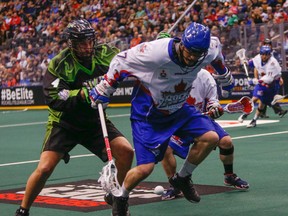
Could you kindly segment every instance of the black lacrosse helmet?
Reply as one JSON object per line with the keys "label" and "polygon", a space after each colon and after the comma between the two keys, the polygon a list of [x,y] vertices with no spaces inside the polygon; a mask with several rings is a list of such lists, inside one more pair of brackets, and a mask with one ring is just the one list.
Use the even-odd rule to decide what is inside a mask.
{"label": "black lacrosse helmet", "polygon": [[265,38],[264,42],[263,40],[263,45],[268,45],[272,46],[272,42],[269,38]]}
{"label": "black lacrosse helmet", "polygon": [[[96,34],[94,29],[89,22],[85,19],[77,19],[69,23],[65,31],[66,36],[68,40],[68,45],[74,55],[80,60],[86,60],[91,59],[92,56],[94,51],[94,47],[96,40],[95,34]],[[90,45],[84,45],[88,43]]]}

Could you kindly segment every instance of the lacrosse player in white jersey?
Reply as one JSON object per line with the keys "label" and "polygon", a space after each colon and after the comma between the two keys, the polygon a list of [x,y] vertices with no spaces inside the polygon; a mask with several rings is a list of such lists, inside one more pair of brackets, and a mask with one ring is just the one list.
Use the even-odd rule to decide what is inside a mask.
{"label": "lacrosse player in white jersey", "polygon": [[[224,113],[223,109],[219,103],[217,91],[217,85],[214,78],[212,76],[207,70],[203,69],[198,73],[192,85],[192,89],[188,98],[187,101],[190,105],[195,106],[199,111],[203,113],[207,113],[212,119],[216,119],[223,115]],[[224,166],[224,185],[232,186],[240,190],[246,190],[249,188],[249,184],[245,181],[240,178],[235,174],[233,170],[234,150],[234,146],[231,138],[227,132],[217,123],[214,121],[212,121],[215,127],[217,133],[219,137],[219,156]],[[171,138],[162,163],[163,167],[168,178],[172,177],[176,172],[176,160],[174,156],[175,154],[184,160],[187,156],[189,151],[190,143],[188,143],[180,137],[174,134]],[[162,196],[162,200],[169,200],[173,199],[182,193],[171,185],[170,187]]]}
{"label": "lacrosse player in white jersey", "polygon": [[[249,128],[256,127],[256,122],[259,117],[265,110],[265,105],[272,106],[275,112],[282,118],[288,111],[282,109],[279,104],[271,105],[272,100],[273,101],[274,97],[278,92],[280,87],[281,77],[281,67],[276,59],[271,55],[272,51],[271,47],[267,45],[262,45],[260,48],[260,53],[250,60],[248,64],[250,68],[254,68],[254,77],[258,77],[253,79],[253,84],[256,85],[253,91],[253,97],[252,99],[255,104],[258,100],[258,108],[251,122],[246,126]],[[243,113],[237,120],[242,123],[246,119],[248,115]]]}
{"label": "lacrosse player in white jersey", "polygon": [[96,103],[101,103],[105,105],[109,102],[109,97],[115,92],[119,82],[129,76],[138,79],[134,87],[132,97],[131,116],[130,116],[134,146],[138,165],[128,172],[122,186],[122,196],[112,196],[112,215],[127,215],[128,209],[128,200],[130,191],[151,174],[156,164],[163,159],[166,150],[171,136],[176,134],[190,142],[194,139],[195,143],[191,148],[188,156],[179,172],[169,179],[170,184],[175,188],[181,190],[187,200],[191,202],[200,202],[200,197],[194,187],[191,177],[193,171],[210,153],[218,145],[219,137],[215,130],[214,122],[209,117],[201,114],[197,109],[186,102],[192,87],[192,83],[201,69],[210,63],[217,72],[216,78],[221,85],[223,90],[230,91],[234,86],[234,80],[229,69],[225,67],[219,40],[211,37],[209,28],[197,23],[191,23],[185,30],[181,38],[166,38],[149,42],[145,42],[120,53],[112,60],[109,70],[102,81],[90,93],[90,98]]}

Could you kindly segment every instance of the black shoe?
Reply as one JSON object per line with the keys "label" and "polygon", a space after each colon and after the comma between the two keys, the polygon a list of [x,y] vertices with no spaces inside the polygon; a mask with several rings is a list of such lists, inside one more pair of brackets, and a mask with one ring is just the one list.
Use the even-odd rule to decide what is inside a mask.
{"label": "black shoe", "polygon": [[262,118],[268,118],[270,117],[265,114],[260,114],[259,117]]}
{"label": "black shoe", "polygon": [[244,121],[248,116],[247,114],[242,114],[238,119],[239,124],[240,123],[243,123]]}
{"label": "black shoe", "polygon": [[16,210],[15,216],[29,216],[29,210],[25,209],[24,210],[21,206],[20,208]]}
{"label": "black shoe", "polygon": [[112,216],[130,216],[129,207],[128,201],[129,197],[118,197],[112,196]]}
{"label": "black shoe", "polygon": [[249,128],[256,127],[256,120],[253,119],[246,127]]}
{"label": "black shoe", "polygon": [[107,204],[112,206],[113,202],[113,198],[111,197],[113,197],[111,193],[106,193],[104,196],[104,200]]}
{"label": "black shoe", "polygon": [[200,202],[200,198],[201,199],[198,193],[195,189],[193,185],[193,183],[191,179],[191,175],[189,175],[185,177],[180,177],[177,172],[173,177],[169,178],[169,183],[175,188],[179,189],[183,193],[185,198],[190,202],[196,202],[196,203]]}
{"label": "black shoe", "polygon": [[286,115],[288,111],[286,110],[281,110],[279,113],[280,118],[284,117],[285,113]]}

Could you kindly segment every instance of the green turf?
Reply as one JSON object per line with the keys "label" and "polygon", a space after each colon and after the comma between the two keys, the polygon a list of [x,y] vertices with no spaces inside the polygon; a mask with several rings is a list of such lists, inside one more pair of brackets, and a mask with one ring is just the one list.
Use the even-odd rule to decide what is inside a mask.
{"label": "green turf", "polygon": [[[288,211],[287,198],[288,190],[286,186],[288,153],[288,115],[281,119],[269,110],[270,119],[281,120],[277,123],[260,125],[255,128],[248,129],[244,127],[231,128],[225,129],[235,138],[235,160],[234,169],[239,176],[249,181],[251,187],[248,192],[229,192],[203,196],[200,204],[192,204],[183,199],[135,206],[130,207],[132,216],[168,215],[217,216],[235,215],[240,216],[275,216],[286,216]],[[4,164],[23,161],[39,160],[39,153],[43,138],[47,116],[47,110],[0,113],[0,164]],[[97,179],[103,164],[97,157],[72,158],[68,166],[61,162],[46,184],[60,183],[88,179]],[[193,179],[196,184],[223,185],[223,167],[218,157],[218,150],[212,152],[209,156],[194,172]],[[20,165],[0,166],[0,190],[24,187],[27,179],[38,163],[29,163]],[[30,215],[52,216],[69,215],[74,216],[83,215],[87,216],[104,215],[110,215],[110,210],[85,213],[48,208],[32,207]],[[109,108],[108,113],[114,123],[127,137],[131,142],[131,133],[129,116],[113,117],[115,115],[129,114],[129,108]],[[0,216],[13,216],[18,205],[0,203]],[[160,164],[155,169],[147,181],[158,181],[166,182],[166,178]],[[237,139],[242,136],[270,133],[281,131],[287,131],[282,134],[249,138]],[[87,150],[79,146],[72,151],[70,155],[91,154]],[[221,119],[237,119],[238,115],[225,114]],[[27,126],[16,125],[29,122],[38,124]],[[179,168],[182,164],[183,160],[177,159]]]}

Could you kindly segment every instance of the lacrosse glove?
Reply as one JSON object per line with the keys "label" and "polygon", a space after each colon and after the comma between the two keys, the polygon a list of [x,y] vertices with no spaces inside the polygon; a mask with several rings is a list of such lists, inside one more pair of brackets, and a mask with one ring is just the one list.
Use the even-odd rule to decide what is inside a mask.
{"label": "lacrosse glove", "polygon": [[212,119],[216,119],[220,117],[224,114],[224,111],[222,107],[219,103],[213,102],[215,103],[209,104],[208,102],[207,106],[208,114]]}
{"label": "lacrosse glove", "polygon": [[115,89],[104,79],[102,80],[101,80],[99,84],[98,84],[89,91],[89,97],[91,101],[91,107],[95,109],[97,109],[97,105],[98,103],[102,103],[104,109],[107,107],[110,101],[110,96],[114,93]]}
{"label": "lacrosse glove", "polygon": [[223,97],[227,98],[234,87],[234,79],[232,75],[230,70],[227,68],[226,67],[226,72],[223,74],[212,74],[214,78],[221,87],[222,89],[221,93]]}
{"label": "lacrosse glove", "polygon": [[157,35],[156,40],[166,38],[171,38],[171,35],[168,33],[163,31],[161,32]]}

